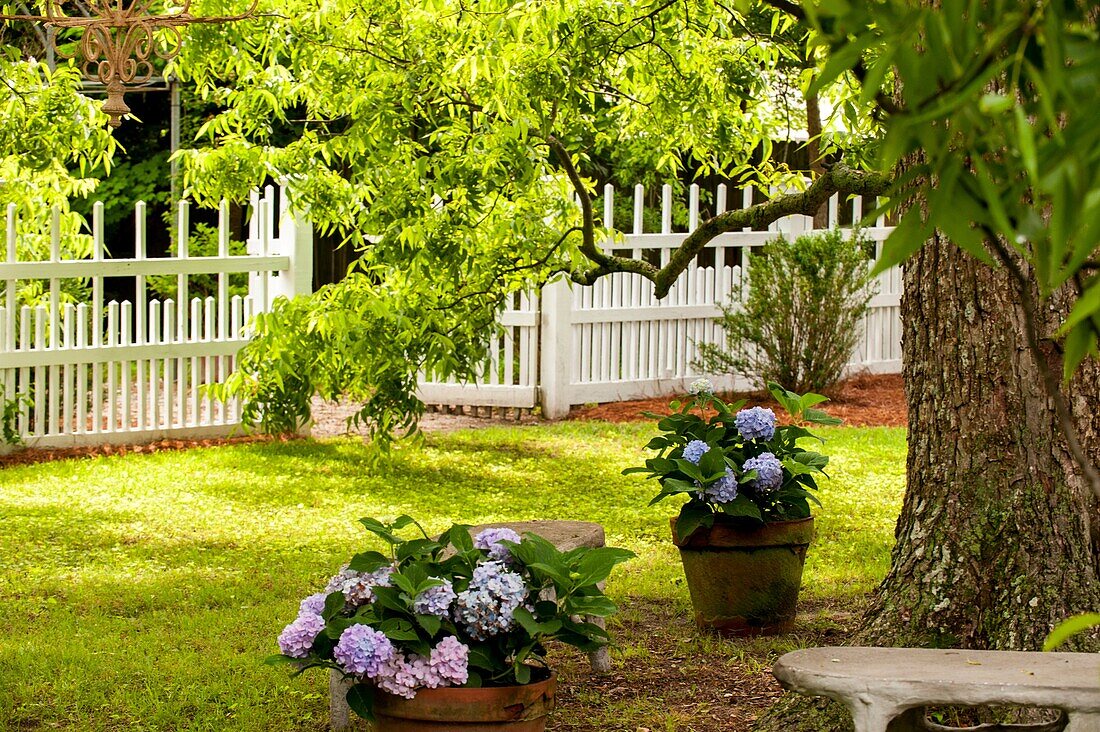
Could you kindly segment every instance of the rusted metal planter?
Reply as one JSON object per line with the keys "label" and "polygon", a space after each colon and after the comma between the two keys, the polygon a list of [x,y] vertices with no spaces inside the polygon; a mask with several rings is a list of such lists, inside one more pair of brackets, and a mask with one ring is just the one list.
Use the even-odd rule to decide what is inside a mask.
{"label": "rusted metal planter", "polygon": [[700,527],[685,540],[678,540],[675,533],[676,519],[671,519],[674,542],[679,548],[698,627],[733,636],[770,635],[786,632],[793,625],[806,553],[814,534],[813,518],[751,526],[718,513],[713,527]]}
{"label": "rusted metal planter", "polygon": [[552,673],[548,679],[521,686],[473,688],[420,689],[412,700],[377,691],[374,696],[374,712],[376,719],[371,727],[374,732],[544,732],[548,714],[553,710],[556,688],[556,675]]}

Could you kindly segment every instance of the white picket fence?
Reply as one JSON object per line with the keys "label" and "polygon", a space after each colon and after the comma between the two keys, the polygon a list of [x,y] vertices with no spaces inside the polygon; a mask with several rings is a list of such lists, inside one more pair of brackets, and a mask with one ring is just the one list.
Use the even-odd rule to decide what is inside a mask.
{"label": "white picket fence", "polygon": [[[219,212],[219,250],[215,256],[195,256],[188,250],[189,206],[181,202],[176,216],[178,255],[164,258],[146,257],[145,206],[137,204],[133,259],[109,258],[103,238],[103,207],[97,203],[92,214],[93,257],[81,260],[61,259],[62,239],[55,214],[48,260],[18,260],[19,225],[13,206],[7,211],[6,256],[0,267],[7,298],[0,306],[0,397],[9,404],[18,399],[13,425],[28,446],[42,447],[139,442],[166,437],[223,436],[240,423],[240,404],[214,402],[203,386],[223,382],[233,369],[236,353],[249,337],[249,318],[268,309],[274,298],[309,293],[312,279],[312,227],[287,211],[286,197],[269,188],[253,197],[246,256],[229,255],[229,210],[224,204]],[[572,405],[682,393],[699,374],[693,367],[700,343],[724,343],[724,333],[715,322],[722,304],[737,299],[747,283],[741,268],[745,251],[765,244],[780,232],[799,233],[811,227],[807,217],[793,216],[775,223],[769,230],[720,234],[681,276],[664,300],[655,299],[652,284],[637,275],[614,274],[589,287],[569,286],[563,279],[549,284],[541,293],[519,294],[500,316],[501,331],[491,342],[478,378],[469,383],[421,381],[419,395],[428,404],[531,408],[539,404],[547,417],[563,417]],[[900,371],[900,273],[896,268],[880,276],[862,340],[849,367],[883,373]],[[674,231],[671,187],[662,189],[660,232],[644,232],[644,189],[634,189],[632,231],[604,242],[605,249],[665,262],[700,220],[700,189],[691,186],[686,231]],[[47,303],[33,308],[16,306],[16,287],[24,280],[41,280],[48,291]],[[104,277],[134,277],[134,301],[104,302]],[[62,283],[72,278],[91,282],[91,300],[79,303],[62,302]],[[161,301],[148,296],[147,279],[174,275],[178,297]],[[217,295],[189,298],[190,276],[216,275]],[[830,227],[839,221],[840,206],[852,205],[853,221],[862,219],[863,203],[858,197],[847,203],[834,197],[829,206]],[[248,273],[248,296],[229,296],[229,276]],[[603,195],[604,224],[613,230],[614,191],[608,186]],[[740,388],[745,383],[728,376],[707,374],[719,388]],[[863,231],[880,244],[891,231],[880,223]],[[727,189],[719,185],[715,201],[717,212],[726,211]],[[754,193],[749,189],[740,192],[742,205],[751,205]]]}
{"label": "white picket fence", "polygon": [[[255,313],[266,310],[274,298],[310,292],[312,272],[312,231],[288,214],[284,198],[270,188],[254,195],[246,255],[230,255],[229,207],[223,204],[219,212],[218,253],[214,256],[192,256],[189,251],[189,203],[181,202],[176,213],[177,256],[150,259],[146,255],[146,207],[140,202],[135,209],[134,258],[110,258],[105,251],[102,204],[94,205],[92,221],[93,257],[80,260],[62,260],[62,238],[58,212],[53,213],[49,260],[20,262],[18,255],[19,224],[14,205],[7,210],[6,257],[0,264],[0,280],[5,284],[6,300],[0,307],[0,398],[17,406],[13,425],[27,446],[62,447],[90,444],[139,442],[174,436],[198,437],[224,435],[240,421],[240,404],[215,402],[202,387],[223,381],[232,372],[236,353],[249,337],[248,322]],[[49,302],[35,307],[16,307],[16,290],[22,280],[45,280]],[[134,277],[135,300],[104,302],[104,277]],[[90,280],[91,301],[78,303],[61,302],[63,279]],[[162,300],[148,297],[148,277],[175,276],[177,298]],[[204,298],[188,297],[191,275],[216,275],[218,293]],[[229,277],[234,274],[249,274],[248,296],[229,296]]]}
{"label": "white picket fence", "polygon": [[[700,374],[693,366],[701,343],[726,344],[724,331],[715,323],[723,305],[739,298],[748,284],[740,265],[726,262],[746,262],[743,251],[762,246],[782,232],[796,235],[812,229],[812,218],[795,215],[775,222],[768,230],[723,233],[708,244],[707,266],[701,266],[702,253],[677,281],[666,298],[657,301],[652,283],[638,275],[619,273],[603,278],[591,287],[569,286],[562,278],[544,288],[540,297],[526,296],[500,316],[504,331],[492,344],[487,359],[474,383],[421,383],[420,395],[426,403],[524,408],[540,405],[544,416],[555,418],[567,415],[571,405],[620,401],[682,393],[693,379],[706,375],[721,389],[745,388],[747,381],[727,375]],[[881,275],[863,326],[863,334],[848,371],[899,372],[901,366],[900,269],[894,268]],[[700,187],[690,186],[686,231],[674,231],[672,188],[664,185],[661,198],[660,232],[644,232],[645,192],[642,186],[634,187],[632,232],[604,243],[604,248],[638,258],[648,253],[663,265],[700,221]],[[853,222],[863,219],[864,208],[861,196],[843,202],[835,195],[829,202],[829,229],[839,225],[841,206],[851,205]],[[610,185],[603,192],[604,227],[614,230],[614,190]],[[876,243],[876,252],[892,230],[880,220],[862,232]],[[726,211],[730,191],[720,185],[715,192],[715,212]],[[739,191],[743,207],[753,204],[755,192],[750,187]]]}

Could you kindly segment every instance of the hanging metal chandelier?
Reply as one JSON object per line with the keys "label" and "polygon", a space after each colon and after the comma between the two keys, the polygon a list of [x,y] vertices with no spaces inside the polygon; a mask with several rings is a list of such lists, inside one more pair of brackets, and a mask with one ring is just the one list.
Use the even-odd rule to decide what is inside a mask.
{"label": "hanging metal chandelier", "polygon": [[[259,0],[254,0],[247,11],[238,15],[214,17],[196,17],[189,12],[193,0],[182,0],[168,5],[162,13],[153,12],[154,6],[163,5],[157,0],[87,0],[77,3],[66,3],[87,14],[67,15],[60,0],[45,0],[45,15],[0,15],[0,20],[19,20],[39,22],[52,29],[82,29],[75,57],[80,56],[82,71],[86,79],[103,83],[108,96],[103,106],[112,127],[120,127],[122,118],[131,111],[123,98],[126,92],[147,81],[154,75],[154,59],[170,60],[180,53],[182,43],[181,27],[192,24],[206,24],[238,21],[254,15]],[[56,34],[51,34],[50,42],[57,51]]]}

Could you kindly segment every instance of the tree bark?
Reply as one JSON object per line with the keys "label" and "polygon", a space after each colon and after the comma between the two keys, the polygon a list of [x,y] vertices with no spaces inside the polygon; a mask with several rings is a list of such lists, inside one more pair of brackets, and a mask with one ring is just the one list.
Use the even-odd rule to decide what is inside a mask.
{"label": "tree bark", "polygon": [[[941,238],[932,239],[907,265],[902,306],[904,369],[909,417],[907,492],[898,524],[891,568],[866,618],[868,639],[899,645],[1038,650],[1050,628],[1068,615],[1100,608],[1100,556],[1095,538],[1100,521],[1095,501],[1070,454],[1036,362],[1023,336],[1023,313],[1006,271],[981,264]],[[1094,462],[1100,457],[1100,369],[1090,361],[1067,387],[1082,444]],[[1050,365],[1061,374],[1060,356],[1052,334],[1072,294],[1060,293],[1040,316]]]}
{"label": "tree bark", "polygon": [[[1023,332],[1024,317],[1007,271],[982,264],[938,236],[906,263],[902,306],[904,374],[908,407],[909,442],[906,495],[898,522],[890,572],[874,596],[855,644],[874,645],[1038,650],[1051,627],[1070,615],[1100,609],[1100,510],[1070,453]],[[761,720],[756,729],[798,732],[852,729],[846,711],[834,703],[788,695]],[[1100,456],[1100,368],[1089,360],[1066,388],[1082,444],[1095,463]],[[1074,294],[1066,290],[1053,298],[1040,316],[1049,364],[1061,374],[1061,358],[1053,335]],[[1096,651],[1100,646],[1094,636],[1079,636],[1069,648]]]}

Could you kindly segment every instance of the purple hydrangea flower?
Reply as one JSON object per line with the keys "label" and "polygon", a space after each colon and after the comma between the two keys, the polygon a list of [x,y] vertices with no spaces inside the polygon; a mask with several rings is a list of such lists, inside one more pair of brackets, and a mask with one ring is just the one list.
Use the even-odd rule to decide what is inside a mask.
{"label": "purple hydrangea flower", "polygon": [[455,618],[474,639],[483,640],[510,630],[514,624],[513,612],[524,603],[527,593],[527,588],[522,576],[506,569],[506,565],[498,561],[486,561],[475,569],[468,589],[457,596],[455,603]]}
{"label": "purple hydrangea flower", "polygon": [[692,382],[688,390],[691,395],[696,396],[713,394],[714,390],[714,387],[711,381],[705,378],[701,378]]}
{"label": "purple hydrangea flower", "polygon": [[478,533],[474,540],[475,547],[487,551],[491,560],[503,561],[510,558],[509,548],[500,542],[505,541],[516,543],[521,543],[521,535],[509,528],[504,527],[500,528],[488,528]]}
{"label": "purple hydrangea flower", "polygon": [[421,688],[435,689],[447,685],[431,663],[430,658],[414,654],[410,654],[398,672],[398,679],[400,684],[411,687],[413,690]]}
{"label": "purple hydrangea flower", "polygon": [[430,664],[436,674],[443,680],[451,685],[459,686],[465,684],[468,679],[468,666],[469,648],[452,635],[442,639],[430,653]]}
{"label": "purple hydrangea flower", "polygon": [[391,641],[382,633],[366,625],[357,624],[349,627],[342,633],[338,642],[333,650],[333,657],[336,662],[347,673],[374,678],[383,672],[389,662],[395,657],[396,651]]}
{"label": "purple hydrangea flower", "polygon": [[719,505],[728,503],[734,500],[738,494],[738,484],[736,476],[732,469],[727,468],[724,476],[702,491],[702,498],[707,501]]}
{"label": "purple hydrangea flower", "polygon": [[320,616],[323,612],[327,595],[326,593],[317,593],[307,597],[301,601],[299,614],[312,614]]}
{"label": "purple hydrangea flower", "polygon": [[413,604],[414,613],[425,615],[434,615],[440,617],[449,617],[451,604],[457,596],[453,589],[452,583],[448,580],[442,580],[443,584],[429,588],[417,596]]}
{"label": "purple hydrangea flower", "polygon": [[408,699],[414,698],[418,683],[417,679],[403,655],[399,654],[385,664],[373,681],[380,690]]}
{"label": "purple hydrangea flower", "polygon": [[349,606],[356,607],[370,603],[374,597],[372,587],[390,587],[390,577],[393,572],[393,567],[383,567],[370,573],[362,573],[345,567],[336,575],[330,579],[325,589],[325,593],[342,592]]}
{"label": "purple hydrangea flower", "polygon": [[776,490],[783,484],[783,466],[773,453],[765,452],[756,457],[747,459],[743,466],[744,471],[757,470],[757,478],[749,483],[755,490],[762,493]]}
{"label": "purple hydrangea flower", "polygon": [[738,412],[735,418],[735,424],[738,431],[745,440],[771,440],[775,433],[776,422],[774,412],[769,408],[755,407],[750,409],[745,409]]}
{"label": "purple hydrangea flower", "polygon": [[320,615],[312,613],[301,613],[293,622],[286,626],[278,638],[278,644],[281,651],[284,655],[294,658],[306,658],[317,636],[325,627],[325,622]]}
{"label": "purple hydrangea flower", "polygon": [[703,455],[710,451],[710,446],[705,442],[701,440],[692,440],[683,448],[683,458],[692,463],[698,465]]}

